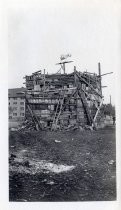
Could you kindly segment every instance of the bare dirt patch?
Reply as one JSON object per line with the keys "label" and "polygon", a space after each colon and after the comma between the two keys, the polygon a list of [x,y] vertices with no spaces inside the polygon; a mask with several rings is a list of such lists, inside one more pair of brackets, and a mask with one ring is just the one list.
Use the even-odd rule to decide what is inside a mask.
{"label": "bare dirt patch", "polygon": [[115,158],[116,154],[115,139],[115,128],[111,127],[109,127],[96,131],[85,131],[81,132],[76,130],[74,131],[70,131],[44,132],[46,131],[38,132],[34,131],[22,133],[20,132],[10,132],[9,139],[9,154],[10,158],[9,184],[9,197],[10,201],[81,201],[116,200],[116,162]]}

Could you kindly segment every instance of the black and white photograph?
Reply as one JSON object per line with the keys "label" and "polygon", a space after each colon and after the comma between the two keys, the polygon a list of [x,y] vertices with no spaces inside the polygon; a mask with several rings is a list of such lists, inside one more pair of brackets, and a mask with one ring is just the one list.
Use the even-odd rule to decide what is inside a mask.
{"label": "black and white photograph", "polygon": [[8,156],[9,202],[80,202],[78,203],[97,201],[117,201],[117,171],[116,144],[117,112],[116,101],[117,73],[119,70],[119,10],[118,5],[119,1],[108,0],[104,1],[75,0],[46,0],[31,4],[27,6],[13,5],[9,7],[7,12],[8,32]]}

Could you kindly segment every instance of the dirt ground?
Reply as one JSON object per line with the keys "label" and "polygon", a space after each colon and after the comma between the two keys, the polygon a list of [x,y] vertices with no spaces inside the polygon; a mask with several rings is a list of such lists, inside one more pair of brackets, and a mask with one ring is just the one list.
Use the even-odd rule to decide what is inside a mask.
{"label": "dirt ground", "polygon": [[[53,132],[47,131],[31,131],[23,133],[16,131],[10,132],[9,137],[9,162],[10,160],[9,169],[9,200],[12,201],[58,201],[108,201],[116,199],[116,152],[115,131],[114,127],[111,126],[106,128],[95,131],[62,131]],[[58,172],[51,169],[55,166],[58,170],[59,165],[74,167],[70,170]]]}

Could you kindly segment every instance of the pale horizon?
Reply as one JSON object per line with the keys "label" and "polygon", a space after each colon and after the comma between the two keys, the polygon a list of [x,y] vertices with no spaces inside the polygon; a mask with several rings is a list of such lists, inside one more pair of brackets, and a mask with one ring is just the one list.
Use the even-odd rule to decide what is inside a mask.
{"label": "pale horizon", "polygon": [[84,4],[84,0],[78,1],[79,0],[69,2],[62,0],[57,2],[52,0],[53,4],[49,4],[49,1],[42,2],[34,7],[15,8],[9,9],[8,16],[8,47],[9,51],[8,55],[9,79],[9,88],[22,87],[24,81],[23,76],[32,74],[32,72],[45,69],[47,73],[55,73],[59,70],[59,66],[54,65],[59,62],[60,55],[69,53],[73,56],[68,59],[75,62],[68,64],[66,72],[71,73],[75,65],[78,71],[86,71],[98,73],[98,62],[100,62],[102,74],[113,72],[112,74],[102,77],[102,85],[108,88],[103,88],[104,102],[109,103],[111,94],[112,104],[115,104],[115,83],[116,73],[119,69],[119,24],[120,24],[117,6],[113,1],[108,1],[104,5],[103,2],[92,4],[87,0],[88,4]]}

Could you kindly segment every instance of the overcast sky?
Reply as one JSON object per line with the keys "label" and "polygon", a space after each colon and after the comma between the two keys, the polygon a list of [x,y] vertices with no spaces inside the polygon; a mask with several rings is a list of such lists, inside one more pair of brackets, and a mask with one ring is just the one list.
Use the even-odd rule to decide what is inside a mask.
{"label": "overcast sky", "polygon": [[9,80],[9,88],[22,87],[24,82],[23,78],[25,75],[29,75],[33,72],[45,68],[48,73],[56,73],[60,66],[55,65],[59,60],[61,54],[69,53],[73,56],[69,59],[74,61],[73,63],[69,64],[66,70],[68,74],[73,71],[73,66],[75,65],[79,71],[86,71],[98,73],[98,62],[101,63],[102,74],[108,72],[114,72],[113,74],[102,77],[103,79],[103,85],[107,85],[108,87],[103,89],[103,93],[105,98],[105,102],[109,104],[109,96],[112,95],[112,102],[114,105],[115,97],[115,78],[116,72],[119,67],[119,28],[120,24],[119,19],[119,14],[118,1],[109,0],[103,1],[75,0],[46,0],[44,1],[40,0],[39,3],[20,6],[20,5],[9,6],[8,15],[8,32],[9,36],[8,43],[9,50],[8,54]]}

